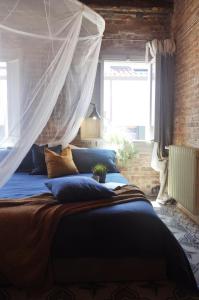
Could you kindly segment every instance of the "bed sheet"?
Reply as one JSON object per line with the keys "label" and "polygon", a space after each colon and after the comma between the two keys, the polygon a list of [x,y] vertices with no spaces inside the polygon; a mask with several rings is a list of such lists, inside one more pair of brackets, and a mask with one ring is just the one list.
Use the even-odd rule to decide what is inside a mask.
{"label": "bed sheet", "polygon": [[[0,189],[0,199],[11,198],[9,199],[14,199],[28,197],[35,195],[37,195],[49,192],[48,188],[46,187],[44,183],[48,180],[47,176],[39,175],[30,175],[27,173],[22,173],[18,172],[20,173],[15,173],[7,183],[1,188]],[[123,177],[120,173],[108,173],[106,178],[106,182],[128,183],[127,179]],[[86,174],[82,174],[74,175],[75,176],[85,176],[90,177],[92,176],[91,172]]]}

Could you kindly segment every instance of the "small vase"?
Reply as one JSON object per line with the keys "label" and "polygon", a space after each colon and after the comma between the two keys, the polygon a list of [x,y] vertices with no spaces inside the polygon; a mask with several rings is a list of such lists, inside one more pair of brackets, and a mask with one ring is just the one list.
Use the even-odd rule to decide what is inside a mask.
{"label": "small vase", "polygon": [[106,179],[106,173],[99,176],[99,182],[101,183],[105,183]]}

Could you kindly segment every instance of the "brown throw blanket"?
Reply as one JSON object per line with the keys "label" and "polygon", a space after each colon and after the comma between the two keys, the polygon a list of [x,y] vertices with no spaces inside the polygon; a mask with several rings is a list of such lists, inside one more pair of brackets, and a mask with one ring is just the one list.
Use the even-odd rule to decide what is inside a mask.
{"label": "brown throw blanket", "polygon": [[58,203],[50,194],[46,194],[25,199],[15,200],[0,200],[0,273],[14,285],[20,287],[30,287],[42,285],[47,281],[49,282],[51,273],[49,267],[51,243],[59,221],[63,215],[69,215],[74,214],[92,209],[133,201],[145,198],[144,194],[136,187],[128,185],[118,189],[115,191],[116,195],[113,198],[94,201],[62,204]]}

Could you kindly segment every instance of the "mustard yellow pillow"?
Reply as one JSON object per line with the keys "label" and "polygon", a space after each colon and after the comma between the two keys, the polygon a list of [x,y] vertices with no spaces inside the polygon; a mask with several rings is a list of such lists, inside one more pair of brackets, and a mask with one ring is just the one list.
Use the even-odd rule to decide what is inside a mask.
{"label": "mustard yellow pillow", "polygon": [[68,147],[61,152],[61,155],[58,154],[52,151],[47,148],[45,150],[45,159],[47,168],[48,178],[52,178],[59,177],[66,175],[77,174],[78,172],[78,170],[73,160],[71,149]]}

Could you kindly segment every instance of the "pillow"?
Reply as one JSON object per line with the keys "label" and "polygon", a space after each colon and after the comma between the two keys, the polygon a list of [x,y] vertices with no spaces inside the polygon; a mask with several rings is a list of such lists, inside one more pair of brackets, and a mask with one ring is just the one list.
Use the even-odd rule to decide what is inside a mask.
{"label": "pillow", "polygon": [[92,172],[92,168],[98,163],[106,165],[107,169],[109,173],[114,173],[119,172],[116,166],[116,152],[113,150],[102,149],[96,148],[87,148],[85,149],[72,149],[72,153],[74,162],[77,167],[79,172],[82,173],[88,173]]}
{"label": "pillow", "polygon": [[33,163],[32,154],[32,146],[31,149],[30,149],[25,157],[20,164],[17,170],[15,171],[18,172],[31,172],[34,167]]}
{"label": "pillow", "polygon": [[[45,175],[47,174],[47,170],[45,160],[45,156],[44,152],[46,147],[47,149],[48,145],[39,146],[35,144],[34,144],[32,148],[32,153],[33,165],[34,167],[31,173],[31,175]],[[51,150],[59,154],[60,154],[62,149],[61,145],[59,145],[57,146],[48,148]]]}
{"label": "pillow", "polygon": [[49,178],[60,177],[66,175],[76,174],[79,172],[78,171],[74,163],[72,156],[71,149],[68,147],[61,152],[61,155],[58,154],[52,151],[47,148],[45,150],[45,158],[47,169],[48,176]]}
{"label": "pillow", "polygon": [[45,183],[46,185],[52,193],[57,200],[63,203],[71,202],[88,201],[106,198],[109,198],[115,195],[115,193],[99,183],[93,179],[88,177],[78,176],[68,176],[67,178],[63,178],[55,179],[50,180]]}

